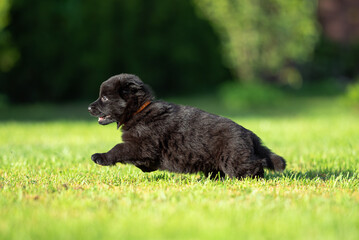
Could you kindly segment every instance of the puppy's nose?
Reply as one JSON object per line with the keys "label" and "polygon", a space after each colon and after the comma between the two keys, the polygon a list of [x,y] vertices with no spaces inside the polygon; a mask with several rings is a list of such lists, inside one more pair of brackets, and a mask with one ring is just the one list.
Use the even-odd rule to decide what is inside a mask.
{"label": "puppy's nose", "polygon": [[91,106],[88,106],[88,111],[91,111],[92,110]]}

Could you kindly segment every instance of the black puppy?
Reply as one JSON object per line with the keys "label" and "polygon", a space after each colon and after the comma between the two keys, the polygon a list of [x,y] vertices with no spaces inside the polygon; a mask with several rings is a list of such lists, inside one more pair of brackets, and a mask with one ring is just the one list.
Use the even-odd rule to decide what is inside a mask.
{"label": "black puppy", "polygon": [[113,165],[118,162],[133,164],[144,172],[149,172],[157,170],[166,170],[179,173],[191,173],[202,172],[207,176],[215,177],[218,173],[222,177],[226,175],[232,178],[255,177],[263,177],[264,173],[263,167],[278,171],[284,170],[286,165],[285,160],[281,157],[273,153],[267,148],[261,144],[261,140],[252,132],[226,118],[208,113],[193,107],[183,106],[155,100],[150,90],[137,76],[129,74],[121,74],[112,77],[101,84],[99,98],[88,107],[89,112],[94,116],[98,117],[99,124],[106,125],[116,121],[118,127],[122,126],[122,137],[123,143],[118,144],[107,153],[97,153],[91,156],[94,162],[101,165]]}

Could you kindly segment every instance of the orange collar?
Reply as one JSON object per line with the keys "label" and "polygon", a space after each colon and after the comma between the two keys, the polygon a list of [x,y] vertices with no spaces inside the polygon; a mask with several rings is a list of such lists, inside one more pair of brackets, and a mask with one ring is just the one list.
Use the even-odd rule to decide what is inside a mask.
{"label": "orange collar", "polygon": [[139,113],[147,107],[151,102],[152,101],[147,101],[132,115],[135,115]]}

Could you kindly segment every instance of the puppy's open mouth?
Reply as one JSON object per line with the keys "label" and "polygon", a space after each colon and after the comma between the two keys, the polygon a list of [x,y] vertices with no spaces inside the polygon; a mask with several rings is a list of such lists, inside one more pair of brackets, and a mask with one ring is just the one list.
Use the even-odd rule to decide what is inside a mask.
{"label": "puppy's open mouth", "polygon": [[98,123],[102,125],[104,125],[114,122],[114,121],[111,117],[111,115],[105,115],[107,116],[98,117]]}

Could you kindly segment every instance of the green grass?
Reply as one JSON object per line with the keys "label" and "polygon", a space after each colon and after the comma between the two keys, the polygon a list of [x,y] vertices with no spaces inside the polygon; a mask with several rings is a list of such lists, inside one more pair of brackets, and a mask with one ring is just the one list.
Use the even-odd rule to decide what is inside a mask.
{"label": "green grass", "polygon": [[319,100],[305,107],[300,103],[290,111],[285,110],[278,114],[243,114],[232,119],[257,133],[270,148],[287,159],[287,170],[282,173],[267,172],[264,180],[235,180],[213,181],[205,178],[200,174],[194,175],[176,174],[165,172],[144,173],[132,166],[118,165],[114,167],[103,167],[93,164],[89,158],[92,153],[106,151],[120,141],[120,133],[114,125],[104,127],[97,124],[95,120],[22,121],[9,117],[12,121],[3,120],[0,124],[0,239],[194,239],[359,239],[359,133],[358,114],[333,102]]}

